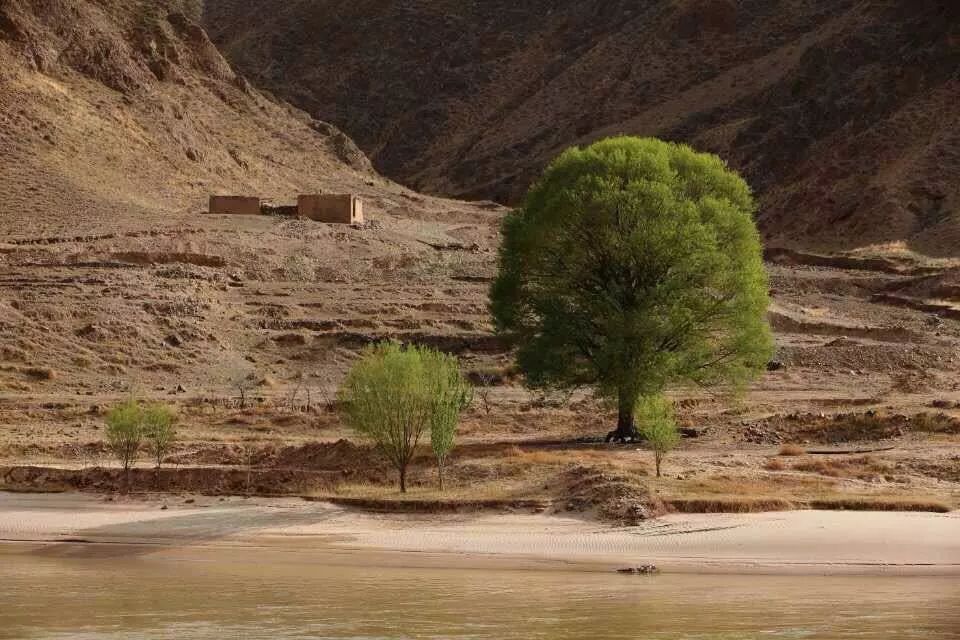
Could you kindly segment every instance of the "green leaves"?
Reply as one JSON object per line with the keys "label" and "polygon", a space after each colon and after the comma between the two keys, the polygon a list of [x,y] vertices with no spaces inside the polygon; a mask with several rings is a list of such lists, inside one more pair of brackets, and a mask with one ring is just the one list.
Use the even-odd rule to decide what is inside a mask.
{"label": "green leaves", "polygon": [[172,409],[164,404],[157,403],[147,405],[143,410],[142,419],[143,431],[148,443],[149,449],[158,469],[162,463],[162,459],[169,450],[176,438],[175,426],[176,420],[176,415]]}
{"label": "green leaves", "polygon": [[657,477],[661,475],[661,464],[664,457],[679,444],[681,437],[676,425],[672,403],[662,395],[654,395],[641,397],[636,406],[636,413],[637,421],[640,426],[640,433],[654,452]]}
{"label": "green leaves", "polygon": [[640,397],[636,407],[636,415],[641,433],[655,451],[667,452],[673,449],[680,441],[680,436],[675,423],[672,403],[662,395]]}
{"label": "green leaves", "polygon": [[125,470],[129,469],[136,459],[143,438],[142,419],[142,409],[136,400],[131,399],[110,409],[106,416],[107,429],[106,436],[109,447]]}
{"label": "green leaves", "polygon": [[428,348],[416,346],[403,347],[395,343],[385,343],[366,349],[346,378],[339,393],[344,421],[359,434],[374,441],[400,473],[401,491],[405,491],[406,470],[425,430],[430,429],[431,442],[441,473],[446,458],[453,446],[459,413],[469,405],[471,399],[470,386],[461,376],[456,358]]}
{"label": "green leaves", "polygon": [[144,405],[132,398],[108,410],[106,417],[106,435],[109,447],[126,471],[131,467],[139,454],[143,439],[147,439],[151,452],[159,467],[163,456],[175,439],[174,427],[176,416],[172,409],[161,403]]}
{"label": "green leaves", "polygon": [[666,384],[679,380],[742,386],[761,370],[772,350],[772,338],[764,317],[769,298],[759,236],[753,221],[755,206],[748,185],[715,156],[696,152],[688,147],[652,139],[614,138],[564,152],[549,167],[529,193],[522,208],[508,215],[503,224],[498,276],[491,289],[491,308],[497,330],[518,345],[518,361],[532,387],[597,385],[602,394],[614,396],[626,388],[634,398],[659,393]]}

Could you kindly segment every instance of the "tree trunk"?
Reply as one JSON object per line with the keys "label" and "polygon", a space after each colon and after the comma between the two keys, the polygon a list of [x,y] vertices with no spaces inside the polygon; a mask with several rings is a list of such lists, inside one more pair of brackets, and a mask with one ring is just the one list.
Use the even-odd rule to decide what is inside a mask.
{"label": "tree trunk", "polygon": [[637,399],[636,395],[627,390],[621,389],[619,393],[618,412],[618,421],[616,430],[610,432],[607,436],[606,441],[626,442],[638,438],[638,433],[636,429],[634,416]]}
{"label": "tree trunk", "polygon": [[661,466],[662,456],[660,453],[656,453],[655,455],[656,477],[661,477]]}
{"label": "tree trunk", "polygon": [[438,461],[438,468],[439,490],[442,492],[444,488],[443,463]]}
{"label": "tree trunk", "polygon": [[406,493],[406,465],[404,465],[399,468],[399,473],[400,493]]}

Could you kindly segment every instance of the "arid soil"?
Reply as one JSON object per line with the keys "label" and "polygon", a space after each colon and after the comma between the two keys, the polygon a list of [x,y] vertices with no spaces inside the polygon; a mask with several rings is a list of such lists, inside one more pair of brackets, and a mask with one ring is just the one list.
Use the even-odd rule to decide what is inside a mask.
{"label": "arid soil", "polygon": [[955,105],[960,86],[960,4],[945,0],[831,0],[630,0],[424,1],[206,0],[204,22],[228,59],[253,80],[320,118],[332,121],[354,137],[384,174],[433,193],[516,202],[545,165],[564,148],[616,134],[649,135],[686,142],[721,155],[744,174],[761,198],[761,230],[775,244],[844,249],[903,239],[926,252],[952,255],[960,241],[956,212],[960,203],[960,115]]}
{"label": "arid soil", "polygon": [[[151,251],[154,240],[177,229],[182,246],[190,239],[203,243],[204,236],[192,237],[188,222],[205,209],[210,194],[257,195],[281,204],[295,201],[298,193],[336,192],[361,194],[381,215],[395,214],[430,219],[465,207],[451,201],[424,198],[374,174],[366,157],[347,136],[332,126],[260,92],[230,67],[196,21],[199,11],[191,0],[56,0],[11,0],[0,5],[0,179],[5,191],[0,203],[0,243],[54,244],[76,237],[87,243],[123,234],[143,240],[116,250],[128,253],[127,262],[150,262],[135,252]],[[179,258],[161,257],[167,264],[204,264],[203,252],[183,246],[162,251],[182,254]]]}
{"label": "arid soil", "polygon": [[279,498],[263,499],[197,497],[184,501],[161,496],[144,499],[105,500],[91,495],[0,495],[0,555],[23,553],[67,557],[112,558],[148,555],[155,559],[173,557],[212,560],[255,550],[257,561],[342,564],[381,568],[387,566],[536,569],[545,570],[622,572],[642,566],[655,573],[716,573],[904,575],[955,576],[960,572],[960,519],[957,514],[846,513],[817,511],[760,514],[708,515],[675,514],[629,528],[613,527],[575,518],[541,514],[508,514],[407,515],[366,513],[334,505]]}
{"label": "arid soil", "polygon": [[[612,447],[599,442],[613,424],[613,412],[584,389],[569,396],[525,391],[503,342],[492,333],[485,294],[495,270],[501,206],[424,197],[374,174],[340,132],[256,91],[233,72],[192,19],[189,6],[61,0],[52,4],[24,1],[0,5],[0,117],[0,177],[6,190],[0,216],[0,488],[19,490],[167,491],[217,494],[302,495],[397,509],[392,473],[378,454],[347,431],[337,417],[336,388],[360,348],[384,338],[426,344],[457,354],[477,388],[474,404],[465,414],[446,492],[440,494],[427,452],[417,461],[406,509],[509,508],[574,513],[627,524],[672,511],[750,511],[797,508],[945,510],[960,506],[960,263],[951,257],[925,258],[901,243],[868,246],[838,255],[779,250],[768,251],[778,355],[763,378],[738,400],[701,389],[671,388],[689,437],[666,461],[666,477],[652,478],[652,458],[641,444]],[[170,403],[180,413],[179,441],[157,474],[144,459],[128,478],[117,469],[104,446],[103,414],[110,405],[133,394]],[[357,192],[366,199],[367,225],[354,227],[266,216],[203,216],[205,194],[226,189],[283,198],[316,188]]]}
{"label": "arid soil", "polygon": [[[744,398],[732,399],[692,389],[673,389],[683,425],[693,434],[666,462],[667,477],[652,479],[652,459],[641,445],[610,447],[597,442],[613,423],[613,413],[584,390],[567,398],[524,391],[503,346],[491,333],[484,309],[484,274],[492,273],[494,256],[482,223],[463,223],[455,232],[438,223],[409,222],[409,237],[387,228],[345,229],[304,221],[198,216],[190,223],[195,235],[206,234],[207,265],[164,261],[164,245],[181,241],[177,234],[154,237],[151,260],[136,263],[110,257],[141,238],[15,246],[4,253],[4,305],[18,321],[6,323],[2,368],[0,456],[6,467],[55,467],[59,470],[3,468],[2,485],[16,489],[125,489],[127,480],[114,468],[102,440],[104,408],[132,392],[172,403],[181,415],[180,440],[159,477],[144,462],[129,481],[134,490],[200,491],[216,494],[291,494],[366,500],[366,507],[398,499],[388,465],[369,445],[353,441],[336,414],[335,388],[358,349],[373,340],[391,338],[435,345],[460,355],[470,377],[481,383],[464,419],[446,493],[439,494],[428,452],[417,461],[410,500],[423,502],[424,510],[442,510],[446,501],[493,506],[594,514],[609,521],[634,522],[669,511],[748,511],[797,508],[951,509],[960,502],[960,324],[952,316],[956,270],[891,259],[901,272],[876,271],[874,263],[846,256],[843,269],[802,264],[821,258],[793,253],[790,265],[770,263],[775,302],[770,315],[778,337],[778,360]],[[425,227],[480,245],[450,249],[414,248]],[[307,268],[287,268],[279,256],[292,247],[327,247],[327,252],[303,253]],[[330,256],[352,254],[354,269],[341,268]],[[407,256],[395,252],[401,237],[410,244]],[[74,252],[84,252],[89,260],[70,262]],[[889,304],[887,295],[909,303]]]}

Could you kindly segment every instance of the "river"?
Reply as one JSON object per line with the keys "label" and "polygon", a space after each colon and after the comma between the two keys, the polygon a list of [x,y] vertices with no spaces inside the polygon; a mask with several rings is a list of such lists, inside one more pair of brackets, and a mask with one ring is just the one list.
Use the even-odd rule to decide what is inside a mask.
{"label": "river", "polygon": [[955,577],[858,577],[695,575],[630,576],[604,572],[450,569],[310,564],[262,561],[255,549],[241,553],[202,553],[176,558],[129,554],[71,557],[40,551],[28,553],[0,553],[0,638],[61,640],[170,639],[478,639],[695,639],[699,640],[790,639],[960,639],[960,588]]}

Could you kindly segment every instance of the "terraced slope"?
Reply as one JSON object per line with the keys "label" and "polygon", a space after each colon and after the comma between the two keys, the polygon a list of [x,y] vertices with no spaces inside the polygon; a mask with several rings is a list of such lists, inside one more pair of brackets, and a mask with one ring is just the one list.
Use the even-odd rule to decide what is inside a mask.
{"label": "terraced slope", "polygon": [[[111,394],[134,388],[163,394],[180,386],[192,390],[231,389],[249,374],[251,385],[283,386],[293,378],[341,366],[335,349],[342,343],[353,349],[374,338],[410,332],[427,341],[469,339],[485,331],[482,273],[470,268],[476,257],[493,255],[499,207],[423,197],[375,174],[365,156],[337,129],[260,93],[232,70],[195,20],[197,8],[187,1],[17,0],[0,3],[0,329],[0,393],[22,399]],[[369,222],[364,229],[263,217],[200,216],[211,192],[262,194],[283,201],[317,189],[363,195]],[[292,332],[315,330],[321,335],[316,347]]]}

